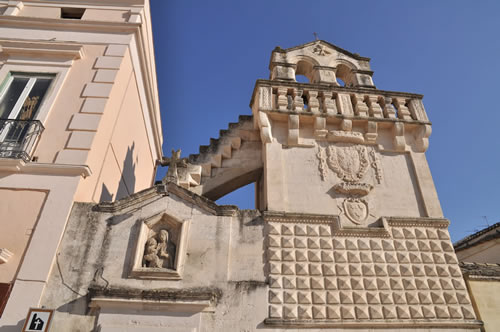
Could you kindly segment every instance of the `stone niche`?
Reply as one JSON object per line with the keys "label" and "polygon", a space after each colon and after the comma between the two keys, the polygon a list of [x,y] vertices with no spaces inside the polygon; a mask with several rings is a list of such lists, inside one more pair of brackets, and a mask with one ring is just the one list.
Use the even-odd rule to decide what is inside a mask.
{"label": "stone niche", "polygon": [[133,263],[129,276],[133,278],[150,279],[172,279],[177,280],[182,278],[182,274],[184,263],[187,244],[187,239],[189,224],[189,220],[180,220],[166,213],[162,213],[144,220],[140,222]]}

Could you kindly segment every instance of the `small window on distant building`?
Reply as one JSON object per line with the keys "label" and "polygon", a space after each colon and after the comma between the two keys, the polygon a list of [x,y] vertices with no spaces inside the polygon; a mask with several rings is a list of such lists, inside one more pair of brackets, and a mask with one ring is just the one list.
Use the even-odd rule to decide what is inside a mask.
{"label": "small window on distant building", "polygon": [[81,19],[85,11],[85,8],[79,8],[67,7],[63,7],[65,8],[61,8],[61,18],[66,19]]}

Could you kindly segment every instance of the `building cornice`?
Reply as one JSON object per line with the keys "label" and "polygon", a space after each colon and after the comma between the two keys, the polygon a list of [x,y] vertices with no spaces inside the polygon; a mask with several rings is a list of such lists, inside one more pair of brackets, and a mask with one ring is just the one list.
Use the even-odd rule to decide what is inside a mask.
{"label": "building cornice", "polygon": [[20,40],[0,39],[0,53],[3,53],[7,55],[25,55],[28,53],[33,57],[53,58],[55,57],[59,58],[80,59],[84,57],[83,45],[78,43],[52,42],[25,40]]}
{"label": "building cornice", "polygon": [[0,172],[10,172],[27,174],[46,175],[73,176],[80,176],[84,178],[92,174],[91,169],[86,165],[53,164],[49,163],[24,162],[22,159],[16,159],[0,158]]}
{"label": "building cornice", "polygon": [[48,18],[43,18],[20,16],[4,16],[0,15],[0,26],[4,27],[34,28],[55,30],[66,30],[92,32],[115,33],[134,33],[141,25],[141,23],[127,22],[92,21],[90,20],[67,20]]}
{"label": "building cornice", "polygon": [[112,213],[122,212],[133,208],[146,201],[157,197],[166,196],[172,194],[180,198],[184,201],[192,204],[210,214],[220,216],[236,216],[241,212],[235,205],[219,205],[207,198],[194,193],[171,182],[164,184],[159,184],[118,200],[111,202],[102,202],[95,206],[96,211]]}
{"label": "building cornice", "polygon": [[173,289],[160,289],[144,290],[125,287],[104,287],[94,284],[89,287],[90,302],[89,306],[92,308],[115,307],[125,306],[128,308],[132,307],[145,308],[149,307],[169,309],[177,308],[192,312],[207,311],[214,311],[216,305],[218,300],[222,294],[220,290],[216,288]]}

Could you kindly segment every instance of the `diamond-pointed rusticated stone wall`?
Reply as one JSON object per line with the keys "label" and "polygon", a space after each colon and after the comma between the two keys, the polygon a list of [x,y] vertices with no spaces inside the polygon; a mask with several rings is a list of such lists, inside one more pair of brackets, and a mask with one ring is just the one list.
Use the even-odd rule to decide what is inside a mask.
{"label": "diamond-pointed rusticated stone wall", "polygon": [[416,220],[395,218],[386,221],[377,231],[363,232],[355,231],[350,234],[348,230],[337,228],[334,220],[313,220],[299,217],[291,218],[267,217],[267,258],[269,278],[269,318],[266,323],[284,324],[343,325],[357,324],[361,325],[382,323],[397,326],[409,326],[413,324],[441,326],[451,321],[474,321],[475,316],[449,236],[446,219]]}

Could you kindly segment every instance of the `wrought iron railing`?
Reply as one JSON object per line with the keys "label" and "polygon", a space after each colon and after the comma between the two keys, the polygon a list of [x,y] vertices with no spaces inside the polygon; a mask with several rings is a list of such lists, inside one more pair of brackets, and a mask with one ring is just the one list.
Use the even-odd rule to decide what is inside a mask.
{"label": "wrought iron railing", "polygon": [[40,121],[36,120],[24,120],[0,119],[0,158],[4,158],[21,159],[28,163],[31,159],[31,155],[36,144],[44,128]]}

